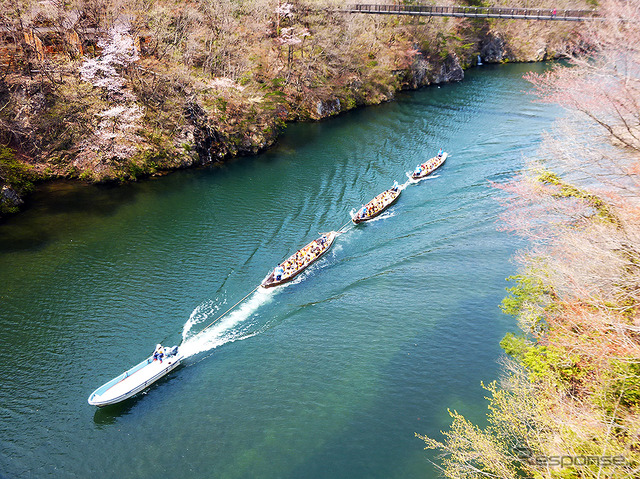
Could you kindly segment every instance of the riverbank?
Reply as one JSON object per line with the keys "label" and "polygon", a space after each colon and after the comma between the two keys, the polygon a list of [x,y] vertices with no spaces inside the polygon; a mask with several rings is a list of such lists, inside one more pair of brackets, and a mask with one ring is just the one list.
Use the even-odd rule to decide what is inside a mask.
{"label": "riverbank", "polygon": [[147,11],[136,10],[132,3],[126,15],[120,11],[98,13],[43,9],[32,16],[31,24],[75,21],[73,32],[92,31],[100,34],[78,36],[49,34],[40,40],[32,35],[11,57],[16,69],[0,81],[0,136],[6,147],[0,153],[0,215],[18,211],[23,196],[33,190],[33,183],[62,177],[91,182],[123,182],[182,168],[221,162],[237,156],[254,155],[274,145],[282,129],[290,122],[321,120],[358,107],[391,101],[398,91],[463,80],[465,69],[475,65],[479,56],[484,62],[537,61],[558,57],[575,32],[576,24],[490,20],[376,17],[329,12],[332,2],[284,4],[257,1],[239,5],[224,2],[217,5],[186,4],[171,9],[159,1]]}

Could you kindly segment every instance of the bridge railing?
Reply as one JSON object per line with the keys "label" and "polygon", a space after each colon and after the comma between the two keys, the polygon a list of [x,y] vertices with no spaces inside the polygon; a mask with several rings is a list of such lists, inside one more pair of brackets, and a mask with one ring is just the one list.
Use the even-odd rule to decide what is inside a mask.
{"label": "bridge railing", "polygon": [[478,17],[497,18],[501,17],[524,18],[567,19],[588,19],[597,16],[594,11],[584,10],[565,10],[518,8],[493,7],[451,6],[430,6],[424,5],[355,4],[346,6],[346,11],[354,13],[410,14],[442,16]]}

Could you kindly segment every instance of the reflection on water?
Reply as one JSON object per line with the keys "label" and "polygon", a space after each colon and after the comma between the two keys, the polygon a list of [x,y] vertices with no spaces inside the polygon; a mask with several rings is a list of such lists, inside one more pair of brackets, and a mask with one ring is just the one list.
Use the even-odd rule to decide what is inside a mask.
{"label": "reflection on water", "polygon": [[136,197],[145,188],[138,185],[87,185],[76,182],[61,180],[37,186],[37,191],[27,198],[27,202],[23,212],[16,216],[5,218],[0,225],[0,251],[5,252],[32,250],[46,247],[50,243],[60,239],[64,232],[102,221],[106,218],[117,214],[118,210],[135,201]]}

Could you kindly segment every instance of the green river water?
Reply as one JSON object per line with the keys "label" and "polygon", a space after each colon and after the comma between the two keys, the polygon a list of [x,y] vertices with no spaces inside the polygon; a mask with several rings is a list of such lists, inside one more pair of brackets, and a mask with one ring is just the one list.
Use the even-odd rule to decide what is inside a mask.
{"label": "green river water", "polygon": [[[290,125],[275,148],[257,157],[239,159],[221,167],[191,170],[120,187],[91,187],[58,182],[44,187],[33,197],[29,209],[0,226],[0,477],[17,478],[435,478],[439,474],[414,432],[438,437],[450,422],[448,407],[483,425],[487,409],[481,384],[499,378],[500,340],[516,323],[498,310],[509,276],[517,271],[510,258],[523,242],[498,229],[501,192],[489,186],[517,174],[559,112],[551,106],[535,103],[522,74],[547,68],[542,64],[485,66],[467,72],[464,82],[400,94],[395,102],[354,111],[321,123]],[[330,252],[287,287],[258,291],[200,338],[192,335],[258,285],[274,266],[322,232],[336,229],[350,220],[349,212],[398,181],[442,146],[451,157],[431,178],[405,187],[397,203],[376,221],[356,226],[337,238]],[[182,344],[189,355],[180,367],[143,393],[118,405],[100,409],[88,405],[87,398],[94,389],[150,355],[156,343]]]}

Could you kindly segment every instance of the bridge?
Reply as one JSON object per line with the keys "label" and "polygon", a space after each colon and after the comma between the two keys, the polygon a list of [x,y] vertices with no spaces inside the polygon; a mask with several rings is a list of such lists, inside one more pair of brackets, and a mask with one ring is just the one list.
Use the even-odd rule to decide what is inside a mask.
{"label": "bridge", "polygon": [[494,18],[528,20],[559,21],[589,21],[600,19],[595,11],[583,10],[566,10],[523,8],[490,7],[454,6],[399,5],[365,4],[347,5],[343,11],[348,13],[371,14],[400,15],[408,15],[438,17]]}

